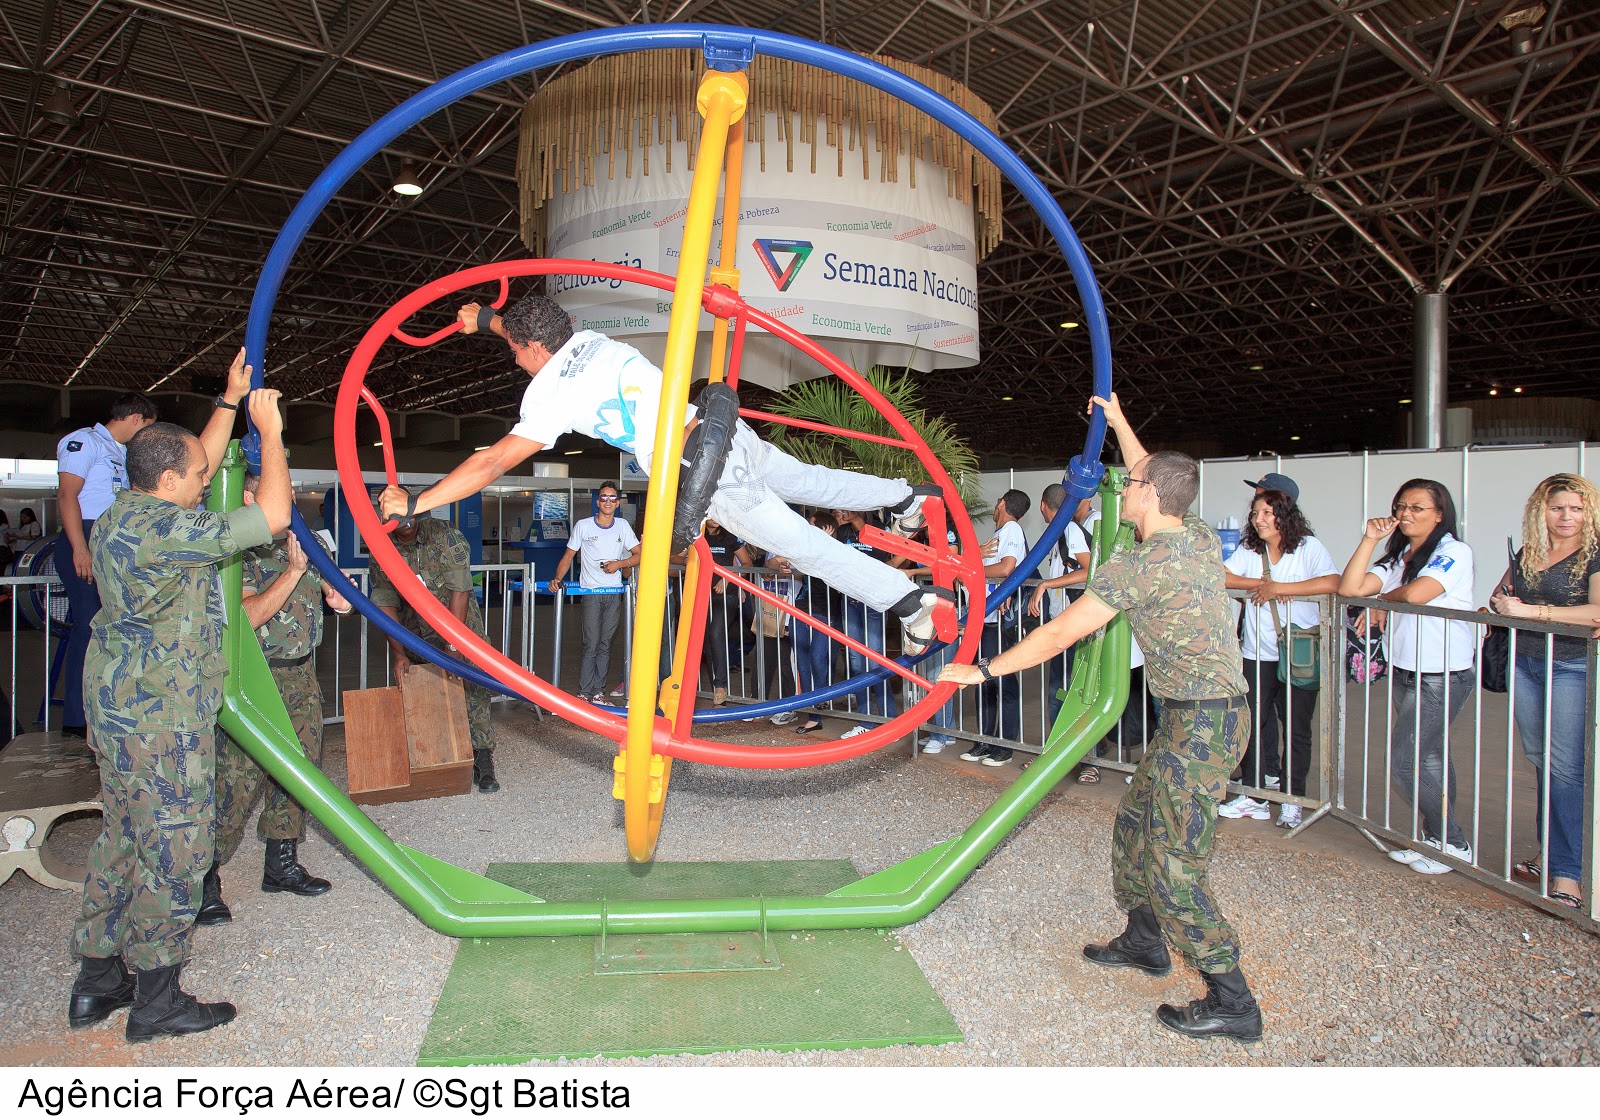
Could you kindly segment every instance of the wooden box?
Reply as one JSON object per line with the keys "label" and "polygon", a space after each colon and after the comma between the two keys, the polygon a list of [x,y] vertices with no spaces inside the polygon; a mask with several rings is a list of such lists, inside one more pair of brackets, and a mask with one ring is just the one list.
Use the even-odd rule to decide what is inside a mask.
{"label": "wooden box", "polygon": [[463,682],[431,664],[413,664],[400,686],[344,692],[345,728],[349,793],[358,804],[378,804],[463,794],[471,791],[473,758]]}

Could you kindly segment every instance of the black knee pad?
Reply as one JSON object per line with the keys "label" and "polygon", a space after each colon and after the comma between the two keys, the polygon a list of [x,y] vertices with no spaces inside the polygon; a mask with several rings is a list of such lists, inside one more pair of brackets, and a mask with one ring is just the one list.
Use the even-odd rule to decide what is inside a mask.
{"label": "black knee pad", "polygon": [[729,453],[738,421],[739,404],[736,392],[724,383],[707,384],[696,401],[698,424],[685,440],[670,550],[675,554],[687,548],[697,539]]}

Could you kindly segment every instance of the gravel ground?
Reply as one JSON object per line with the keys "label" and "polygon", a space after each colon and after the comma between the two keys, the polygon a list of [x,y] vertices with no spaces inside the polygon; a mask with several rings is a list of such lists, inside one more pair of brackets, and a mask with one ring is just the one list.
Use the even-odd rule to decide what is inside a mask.
{"label": "gravel ground", "polygon": [[[1214,889],[1242,936],[1246,970],[1266,1014],[1266,1038],[1260,1045],[1190,1042],[1157,1025],[1155,1004],[1194,998],[1203,990],[1197,975],[1180,966],[1164,980],[1091,966],[1078,950],[1121,929],[1108,884],[1110,824],[1122,785],[1111,772],[1100,786],[1060,788],[940,909],[899,934],[959,1023],[967,1041],[944,1046],[785,1054],[750,1052],[572,1064],[769,1065],[1596,1064],[1600,1045],[1600,939],[1453,875],[1424,879],[1383,859],[1341,822],[1322,821],[1291,842],[1265,822],[1225,822],[1211,863]],[[412,1065],[456,945],[419,923],[317,828],[302,847],[303,863],[336,883],[333,893],[311,901],[257,891],[259,845],[250,840],[223,879],[234,923],[198,931],[184,986],[204,998],[229,998],[241,1008],[237,1022],[207,1034],[136,1047],[123,1044],[121,1013],[90,1031],[68,1032],[63,1015],[74,968],[67,945],[78,899],[16,877],[0,888],[0,982],[7,1014],[0,1021],[0,1052],[14,1065]],[[848,858],[864,873],[881,869],[965,828],[1014,775],[941,757],[913,760],[892,751],[812,771],[740,772],[679,763],[658,854],[660,860]],[[497,861],[612,861],[622,858],[621,806],[610,798],[610,743],[520,707],[496,716],[502,793],[377,807],[371,813],[397,840],[473,870]],[[764,723],[723,725],[729,739],[778,742],[789,734]],[[98,831],[98,817],[63,826],[80,852]],[[330,728],[328,772],[343,778],[342,736]]]}

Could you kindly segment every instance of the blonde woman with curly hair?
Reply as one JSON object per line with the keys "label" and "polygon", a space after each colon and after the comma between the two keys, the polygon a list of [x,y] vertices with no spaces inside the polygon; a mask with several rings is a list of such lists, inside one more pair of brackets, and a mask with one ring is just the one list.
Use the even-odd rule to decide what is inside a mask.
{"label": "blonde woman with curly hair", "polygon": [[[1541,857],[1548,870],[1548,898],[1577,909],[1581,904],[1579,880],[1582,870],[1588,640],[1580,637],[1551,636],[1549,652],[1541,635],[1523,633],[1517,643],[1515,662],[1515,718],[1524,753],[1539,774],[1538,815],[1541,855],[1519,863],[1513,871],[1518,879],[1537,883],[1541,878]],[[1600,490],[1580,475],[1556,474],[1543,480],[1528,499],[1523,522],[1523,543],[1490,601],[1494,610],[1503,616],[1592,626],[1600,612]],[[1544,803],[1547,732],[1549,802],[1547,818]]]}

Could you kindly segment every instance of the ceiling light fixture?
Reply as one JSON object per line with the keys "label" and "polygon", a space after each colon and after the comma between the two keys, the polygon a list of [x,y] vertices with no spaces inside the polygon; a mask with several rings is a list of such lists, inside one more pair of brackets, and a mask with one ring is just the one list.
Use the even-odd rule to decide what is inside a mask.
{"label": "ceiling light fixture", "polygon": [[41,109],[44,118],[55,124],[68,127],[78,124],[79,116],[72,102],[68,89],[64,83],[57,81],[52,91],[46,99]]}
{"label": "ceiling light fixture", "polygon": [[1413,403],[1413,400],[1410,398],[1401,398],[1398,403],[1402,405],[1409,405]]}
{"label": "ceiling light fixture", "polygon": [[1260,364],[1254,364],[1248,367],[1250,371],[1255,372],[1262,371],[1264,368],[1264,366]]}
{"label": "ceiling light fixture", "polygon": [[1498,388],[1491,388],[1488,395],[1493,397],[1498,395]]}
{"label": "ceiling light fixture", "polygon": [[1010,395],[1006,395],[999,398],[1003,401],[1012,401],[1014,397]]}
{"label": "ceiling light fixture", "polygon": [[1302,437],[1298,435],[1291,435],[1290,437],[1291,441],[1299,441]]}
{"label": "ceiling light fixture", "polygon": [[1523,392],[1523,388],[1520,386],[1514,387],[1514,393],[1520,394]]}
{"label": "ceiling light fixture", "polygon": [[394,192],[403,196],[412,197],[419,195],[423,192],[423,187],[419,181],[415,165],[411,160],[407,159],[402,164],[400,173],[394,182],[392,188]]}
{"label": "ceiling light fixture", "polygon": [[1076,329],[1081,325],[1076,321],[1067,320],[1069,321],[1064,321],[1059,325],[1064,329],[1070,330],[1072,329]]}

